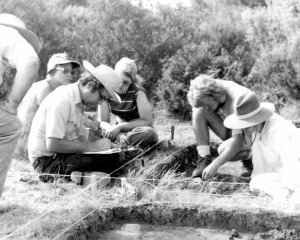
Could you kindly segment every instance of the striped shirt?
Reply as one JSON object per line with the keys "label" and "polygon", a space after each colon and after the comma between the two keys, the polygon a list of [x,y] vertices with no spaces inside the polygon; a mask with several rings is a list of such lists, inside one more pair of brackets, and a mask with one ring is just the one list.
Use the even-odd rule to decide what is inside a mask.
{"label": "striped shirt", "polygon": [[120,118],[125,121],[129,121],[140,118],[137,105],[137,95],[140,90],[142,90],[134,83],[129,86],[127,93],[122,94],[118,93],[121,99],[121,103],[116,102],[116,101],[111,98],[110,101],[110,105],[111,111],[112,113]]}

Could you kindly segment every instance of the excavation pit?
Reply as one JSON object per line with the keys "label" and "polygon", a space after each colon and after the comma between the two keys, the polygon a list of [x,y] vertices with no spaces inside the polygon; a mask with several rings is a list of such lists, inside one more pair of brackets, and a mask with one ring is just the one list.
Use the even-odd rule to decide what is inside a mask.
{"label": "excavation pit", "polygon": [[[114,226],[112,230],[108,230],[101,234],[99,240],[158,240],[156,239],[165,240],[170,240],[168,239],[177,240],[198,240],[227,240],[232,235],[232,231],[211,229],[206,228],[184,227],[164,226],[160,226],[145,224],[138,224],[127,223],[123,224],[118,224]],[[248,240],[253,238],[254,234],[237,233],[240,240]]]}
{"label": "excavation pit", "polygon": [[[264,236],[260,238],[256,233],[267,232],[271,230],[293,229],[293,234],[297,237],[300,230],[300,214],[280,213],[274,211],[258,209],[249,211],[244,209],[227,209],[203,205],[199,206],[173,206],[169,204],[140,204],[137,205],[113,207],[95,211],[69,232],[66,239],[70,240],[81,239],[85,240],[90,239],[100,240],[105,239],[111,240],[132,239],[152,240],[157,239],[222,239],[236,239],[230,238],[233,229],[238,231],[241,240],[245,239],[275,239],[273,235],[271,238]],[[286,239],[300,239],[291,237]],[[180,234],[184,233],[184,237]]]}

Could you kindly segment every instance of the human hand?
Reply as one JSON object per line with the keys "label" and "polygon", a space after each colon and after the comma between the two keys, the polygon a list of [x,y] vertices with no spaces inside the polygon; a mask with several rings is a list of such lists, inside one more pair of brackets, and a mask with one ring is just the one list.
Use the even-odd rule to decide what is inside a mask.
{"label": "human hand", "polygon": [[111,142],[110,140],[106,138],[102,138],[102,139],[92,142],[89,145],[89,151],[92,152],[102,151],[107,150],[111,148]]}
{"label": "human hand", "polygon": [[127,138],[125,134],[121,134],[120,139],[119,140],[122,145],[122,146],[126,146],[129,145],[128,139]]}
{"label": "human hand", "polygon": [[203,170],[197,168],[195,169],[194,170],[192,174],[192,178],[201,177],[202,171]]}
{"label": "human hand", "polygon": [[115,140],[117,136],[120,132],[120,126],[116,125],[112,125],[112,126],[109,127],[111,128],[106,129],[104,133],[104,137],[105,137],[111,140],[111,141],[115,141]]}
{"label": "human hand", "polygon": [[212,163],[211,163],[203,170],[202,175],[202,179],[205,180],[206,180],[214,176],[215,176],[216,172],[217,174],[218,166],[216,164],[215,165],[213,161]]}

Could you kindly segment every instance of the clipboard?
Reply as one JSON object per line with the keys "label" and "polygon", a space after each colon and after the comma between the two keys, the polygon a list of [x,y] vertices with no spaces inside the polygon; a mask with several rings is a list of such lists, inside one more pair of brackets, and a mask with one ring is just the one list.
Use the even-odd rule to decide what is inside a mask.
{"label": "clipboard", "polygon": [[92,152],[84,152],[81,154],[92,154],[96,155],[101,154],[111,154],[123,152],[132,151],[138,150],[138,148],[134,147],[131,146],[131,147],[114,148],[102,151]]}

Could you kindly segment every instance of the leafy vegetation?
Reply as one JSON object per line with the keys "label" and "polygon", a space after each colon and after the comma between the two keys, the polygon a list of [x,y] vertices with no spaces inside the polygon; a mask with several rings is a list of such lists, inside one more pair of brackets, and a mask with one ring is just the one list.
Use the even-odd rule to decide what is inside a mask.
{"label": "leafy vegetation", "polygon": [[96,65],[102,63],[113,66],[121,57],[125,56],[136,59],[139,66],[139,73],[144,79],[141,83],[148,91],[151,101],[155,104],[159,102],[172,114],[180,119],[190,119],[190,107],[187,102],[186,97],[189,81],[201,73],[211,74],[215,77],[231,80],[250,88],[258,93],[262,100],[273,101],[279,108],[298,100],[300,88],[300,31],[300,3],[295,0],[279,1],[281,0],[266,1],[262,0],[240,1],[225,0],[221,1],[193,0],[192,7],[183,7],[171,8],[164,5],[159,5],[155,8],[151,9],[144,7],[142,2],[135,4],[128,0],[58,0],[50,1],[42,0],[38,1],[30,0],[8,0],[0,3],[0,11],[14,13],[25,21],[28,27],[36,33],[42,40],[43,48],[40,54],[41,61],[40,78],[45,77],[47,60],[53,53],[66,51],[79,60],[87,59]]}

